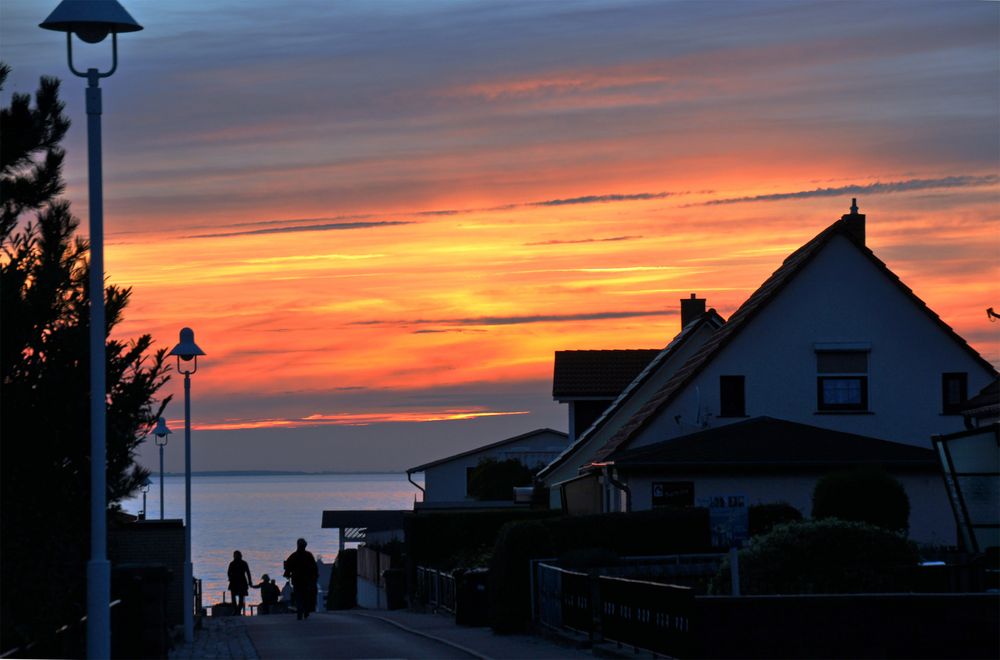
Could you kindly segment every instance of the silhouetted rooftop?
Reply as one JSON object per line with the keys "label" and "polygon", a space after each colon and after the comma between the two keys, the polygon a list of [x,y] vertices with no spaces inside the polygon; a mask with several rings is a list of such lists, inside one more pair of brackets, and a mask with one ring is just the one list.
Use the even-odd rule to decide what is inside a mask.
{"label": "silhouetted rooftop", "polygon": [[611,399],[617,397],[648,364],[660,353],[661,349],[625,349],[623,350],[567,350],[555,352],[553,384],[553,398],[558,399],[581,397],[601,397]]}
{"label": "silhouetted rooftop", "polygon": [[654,444],[613,453],[609,458],[618,469],[656,467],[658,472],[671,469],[679,471],[752,467],[765,468],[827,468],[843,465],[877,464],[886,467],[899,467],[937,469],[938,463],[933,450],[764,416],[708,429]]}

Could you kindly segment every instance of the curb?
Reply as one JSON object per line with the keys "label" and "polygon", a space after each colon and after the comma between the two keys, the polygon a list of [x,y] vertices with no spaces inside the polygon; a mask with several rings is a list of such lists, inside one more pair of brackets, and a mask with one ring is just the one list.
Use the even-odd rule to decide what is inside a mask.
{"label": "curb", "polygon": [[369,614],[355,611],[351,613],[360,616],[375,619],[388,623],[402,630],[449,646],[481,660],[492,660],[489,656],[485,656],[474,650],[454,642],[410,627],[388,618],[372,614]]}

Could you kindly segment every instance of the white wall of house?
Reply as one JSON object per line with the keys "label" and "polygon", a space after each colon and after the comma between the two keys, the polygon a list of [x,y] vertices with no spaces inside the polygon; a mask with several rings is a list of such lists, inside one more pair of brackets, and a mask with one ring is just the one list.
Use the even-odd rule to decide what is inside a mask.
{"label": "white wall of house", "polygon": [[546,431],[519,439],[511,444],[488,448],[481,451],[459,456],[424,470],[424,502],[450,502],[473,501],[467,494],[467,470],[476,467],[483,458],[491,458],[502,460],[516,458],[530,468],[546,464],[565,449],[568,437],[559,433]]}
{"label": "white wall of house", "polygon": [[674,353],[667,357],[636,391],[631,393],[597,431],[593,433],[574,449],[571,457],[545,476],[543,483],[549,490],[551,508],[561,508],[560,490],[552,485],[577,477],[579,473],[579,467],[591,461],[595,452],[606,443],[635,412],[670,379],[673,374],[694,354],[715,331],[714,327],[704,323],[696,329]]}
{"label": "white wall of house", "polygon": [[356,598],[359,607],[367,609],[385,609],[387,601],[385,591],[376,584],[360,576],[357,577]]}
{"label": "white wall of house", "polygon": [[[881,271],[843,236],[835,236],[717,356],[627,447],[639,447],[696,431],[693,422],[700,414],[711,413],[709,426],[720,426],[743,418],[719,418],[719,384],[721,375],[745,376],[746,414],[750,417],[765,415],[816,426],[930,448],[930,435],[958,431],[964,427],[961,415],[942,415],[942,373],[967,372],[970,396],[989,383],[992,374],[934,322]],[[868,411],[861,413],[822,413],[817,410],[817,344],[857,343],[870,347],[868,371]]]}
{"label": "white wall of house", "polygon": [[[651,509],[652,486],[653,482],[693,481],[695,502],[701,497],[746,495],[748,505],[786,502],[797,508],[806,518],[811,514],[813,489],[822,474],[803,473],[795,475],[765,475],[745,474],[741,475],[695,474],[687,475],[631,476],[626,480],[631,492],[633,510]],[[953,545],[957,544],[956,525],[941,475],[902,472],[893,474],[905,488],[911,506],[909,537],[916,542],[938,545]]]}

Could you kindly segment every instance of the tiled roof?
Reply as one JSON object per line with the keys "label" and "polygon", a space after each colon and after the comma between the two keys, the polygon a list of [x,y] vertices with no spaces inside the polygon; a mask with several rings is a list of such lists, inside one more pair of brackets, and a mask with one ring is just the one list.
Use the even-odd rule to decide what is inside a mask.
{"label": "tiled roof", "polygon": [[595,456],[596,461],[604,460],[618,449],[623,448],[673,400],[695,376],[699,374],[724,347],[729,344],[764,307],[837,235],[845,237],[876,266],[934,322],[977,361],[995,375],[996,369],[981,356],[902,282],[855,234],[845,216],[831,225],[786,258],[780,267],[758,288],[714,335],[688,361],[619,431]]}
{"label": "tiled roof", "polygon": [[411,468],[405,470],[409,475],[418,472],[422,472],[429,468],[460,458],[484,451],[497,448],[515,443],[543,433],[549,433],[568,438],[567,433],[549,428],[541,428],[496,442],[478,447]]}
{"label": "tiled roof", "polygon": [[708,429],[654,444],[614,453],[609,458],[618,469],[657,467],[662,470],[671,468],[680,471],[712,468],[739,467],[833,467],[837,465],[880,464],[884,466],[938,469],[937,459],[933,451],[929,449],[767,417],[757,417],[744,421]]}
{"label": "tiled roof", "polygon": [[576,350],[556,351],[555,358],[553,384],[553,395],[555,399],[582,397],[603,397],[611,399],[617,397],[634,378],[660,353],[660,349],[632,349],[628,350]]}
{"label": "tiled roof", "polygon": [[710,324],[715,328],[721,327],[726,321],[713,309],[709,309],[705,314],[684,326],[665,348],[661,350],[621,392],[618,396],[596,421],[579,436],[577,440],[553,461],[539,472],[536,477],[543,477],[570,458],[585,443],[628,401],[639,387],[673,354],[680,349],[697,330],[706,324]]}

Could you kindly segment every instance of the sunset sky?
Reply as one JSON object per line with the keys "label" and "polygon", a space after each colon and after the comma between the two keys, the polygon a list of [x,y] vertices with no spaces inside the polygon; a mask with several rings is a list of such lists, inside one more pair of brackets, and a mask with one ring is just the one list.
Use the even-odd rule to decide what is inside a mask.
{"label": "sunset sky", "polygon": [[[566,410],[550,400],[555,349],[662,348],[679,329],[678,299],[695,291],[726,317],[795,249],[846,212],[854,196],[868,219],[868,245],[925,301],[992,363],[1000,364],[1000,325],[987,322],[986,307],[1000,307],[1000,127],[1000,4],[983,2],[856,2],[394,1],[123,0],[145,31],[120,37],[120,70],[103,82],[106,269],[109,281],[135,289],[120,336],[152,334],[159,346],[171,347],[186,324],[207,354],[194,378],[195,469],[401,469],[538,427],[566,428]],[[58,1],[3,0],[0,6],[0,55],[14,70],[3,93],[35,91],[39,75],[59,75],[72,125],[67,141],[66,196],[87,227],[84,82],[66,69],[64,35],[36,28]],[[107,63],[109,44],[75,48],[78,67]],[[176,395],[165,416],[180,438],[183,410],[179,378],[163,390]],[[167,448],[167,469],[181,469],[180,441]],[[145,447],[141,460],[154,467],[154,449]]]}

